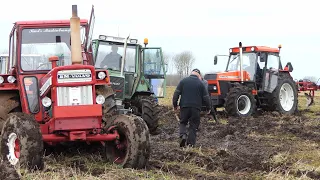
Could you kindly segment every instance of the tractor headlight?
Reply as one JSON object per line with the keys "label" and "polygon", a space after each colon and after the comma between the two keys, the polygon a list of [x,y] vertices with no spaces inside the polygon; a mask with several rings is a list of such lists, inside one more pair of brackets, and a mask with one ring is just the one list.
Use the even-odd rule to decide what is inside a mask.
{"label": "tractor headlight", "polygon": [[98,78],[102,80],[102,78],[103,80],[106,76],[105,72],[99,72],[98,74]]}
{"label": "tractor headlight", "polygon": [[4,81],[4,79],[1,75],[0,77],[0,83],[1,85]]}
{"label": "tractor headlight", "polygon": [[217,90],[217,86],[213,86],[213,90]]}
{"label": "tractor headlight", "polygon": [[14,83],[16,80],[17,79],[13,76],[8,76],[7,81],[10,83]]}
{"label": "tractor headlight", "polygon": [[251,47],[251,51],[254,51],[256,49],[253,47]]}
{"label": "tractor headlight", "polygon": [[96,103],[99,104],[103,104],[105,101],[105,99],[103,95],[97,95],[96,98]]}
{"label": "tractor headlight", "polygon": [[50,98],[49,97],[45,97],[42,99],[42,103],[44,107],[48,107],[51,106],[52,102]]}

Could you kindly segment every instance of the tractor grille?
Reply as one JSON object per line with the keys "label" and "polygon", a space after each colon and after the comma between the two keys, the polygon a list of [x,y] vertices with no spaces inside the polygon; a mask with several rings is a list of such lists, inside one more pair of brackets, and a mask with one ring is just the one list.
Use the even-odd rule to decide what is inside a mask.
{"label": "tractor grille", "polygon": [[120,77],[112,76],[110,76],[111,85],[116,94],[115,98],[118,98],[123,99],[124,91],[124,86],[125,82],[124,78]]}
{"label": "tractor grille", "polygon": [[[89,85],[88,86],[70,87],[58,87],[57,90],[57,101],[58,99],[57,105],[60,106],[84,105],[88,105],[93,104],[93,98],[92,87],[93,86]],[[69,70],[59,71],[58,74],[58,83],[83,82],[91,81],[92,80],[92,76],[91,71],[87,69],[82,69],[84,70]]]}

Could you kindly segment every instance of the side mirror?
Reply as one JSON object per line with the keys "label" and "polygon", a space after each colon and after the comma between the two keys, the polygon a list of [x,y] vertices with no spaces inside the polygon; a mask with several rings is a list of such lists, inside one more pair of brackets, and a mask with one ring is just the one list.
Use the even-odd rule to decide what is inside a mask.
{"label": "side mirror", "polygon": [[290,72],[294,71],[293,70],[293,67],[291,63],[292,62],[288,62],[285,67],[285,69],[286,69]]}
{"label": "side mirror", "polygon": [[168,64],[165,64],[165,73],[167,73],[168,69]]}
{"label": "side mirror", "polygon": [[217,54],[215,57],[214,55],[214,65],[216,65],[218,60]]}

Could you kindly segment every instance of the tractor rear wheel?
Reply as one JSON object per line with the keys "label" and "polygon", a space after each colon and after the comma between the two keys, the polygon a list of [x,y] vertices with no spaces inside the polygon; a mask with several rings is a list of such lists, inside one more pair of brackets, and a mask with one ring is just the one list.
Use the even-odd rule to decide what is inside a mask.
{"label": "tractor rear wheel", "polygon": [[137,96],[135,99],[134,103],[132,103],[135,107],[133,113],[134,114],[141,117],[146,123],[149,129],[149,130],[152,135],[157,133],[157,131],[159,120],[160,108],[157,102],[156,103],[156,98],[155,98],[151,96]]}
{"label": "tractor rear wheel", "polygon": [[147,126],[143,119],[137,116],[133,115],[117,115],[114,120],[112,124],[115,128],[110,131],[117,130],[120,136],[119,142],[114,141],[106,142],[105,149],[105,155],[108,161],[119,165],[125,168],[131,168],[140,169],[145,167],[150,155],[150,141],[149,143],[150,135]]}
{"label": "tractor rear wheel", "polygon": [[227,95],[225,105],[225,109],[228,115],[232,116],[241,117],[245,117],[250,116],[255,112],[256,108],[256,100],[254,96],[252,94],[248,87],[240,85],[232,88],[230,90]]}
{"label": "tractor rear wheel", "polygon": [[296,84],[291,76],[287,73],[280,73],[279,75],[278,84],[273,93],[269,94],[268,97],[268,105],[266,110],[273,111],[277,111],[282,114],[286,114],[289,115],[293,114],[297,110],[298,102],[298,93]]}
{"label": "tractor rear wheel", "polygon": [[[21,112],[21,109],[19,101],[20,98],[18,93],[12,92],[6,92],[4,91],[0,93],[0,132],[7,118],[7,115],[11,112]],[[0,133],[1,135],[1,131]]]}
{"label": "tractor rear wheel", "polygon": [[20,164],[20,167],[33,170],[39,170],[43,169],[44,165],[43,158],[43,142],[42,135],[40,131],[40,127],[32,115],[25,114],[20,112],[10,113],[3,127],[1,138],[0,150],[2,160],[8,162],[13,166]]}

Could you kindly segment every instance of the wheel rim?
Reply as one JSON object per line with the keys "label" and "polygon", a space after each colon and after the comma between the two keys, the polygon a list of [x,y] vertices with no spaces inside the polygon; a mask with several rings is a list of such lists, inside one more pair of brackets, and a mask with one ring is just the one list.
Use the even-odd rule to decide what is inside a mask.
{"label": "wheel rim", "polygon": [[112,146],[112,148],[113,162],[117,164],[122,164],[124,161],[127,154],[127,139],[124,133],[122,133],[118,128],[118,131],[120,138],[119,140],[116,140],[114,146]]}
{"label": "wheel rim", "polygon": [[294,95],[292,87],[287,83],[285,83],[281,86],[279,95],[280,103],[282,107],[285,111],[289,111],[293,107],[294,101]]}
{"label": "wheel rim", "polygon": [[237,109],[239,113],[243,115],[247,114],[250,110],[251,106],[251,102],[248,96],[244,95],[241,95],[237,100]]}
{"label": "wheel rim", "polygon": [[18,163],[20,155],[20,146],[19,139],[18,139],[16,134],[15,133],[11,133],[8,138],[8,144],[7,142],[8,150],[9,151],[7,157],[9,161],[12,165],[16,165]]}

